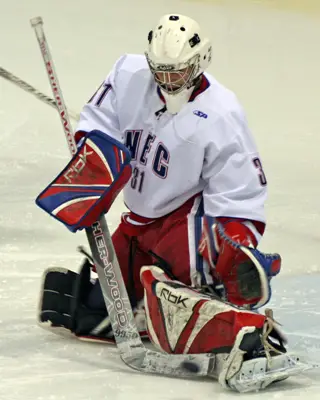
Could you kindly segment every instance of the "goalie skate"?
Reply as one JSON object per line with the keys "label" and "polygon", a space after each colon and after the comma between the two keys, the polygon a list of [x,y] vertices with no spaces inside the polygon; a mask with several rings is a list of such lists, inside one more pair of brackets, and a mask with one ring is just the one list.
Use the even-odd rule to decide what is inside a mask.
{"label": "goalie skate", "polygon": [[[222,386],[229,388],[238,392],[246,392],[263,390],[271,384],[277,382],[287,379],[291,376],[298,375],[304,372],[315,368],[319,368],[319,365],[303,360],[301,356],[288,353],[282,353],[270,344],[270,341],[266,342],[262,334],[261,339],[263,345],[254,355],[251,359],[244,361],[240,361],[249,355],[244,356],[246,344],[244,336],[252,331],[252,327],[242,329],[238,336],[235,345],[228,358],[224,360],[222,371],[219,376],[219,381]],[[237,366],[241,365],[240,370]]]}
{"label": "goalie skate", "polygon": [[298,375],[306,371],[320,367],[315,364],[310,364],[302,361],[300,357],[295,355],[283,354],[272,358],[271,363],[265,358],[260,358],[251,360],[244,362],[240,372],[228,380],[228,386],[235,391],[241,392],[258,391],[264,389],[272,383],[284,380],[291,376]]}

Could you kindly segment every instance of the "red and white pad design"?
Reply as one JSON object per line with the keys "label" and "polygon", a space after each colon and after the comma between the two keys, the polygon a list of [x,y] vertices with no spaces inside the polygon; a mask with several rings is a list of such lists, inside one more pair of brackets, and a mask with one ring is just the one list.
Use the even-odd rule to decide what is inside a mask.
{"label": "red and white pad design", "polygon": [[234,345],[238,332],[244,327],[250,326],[262,329],[266,320],[265,316],[248,311],[240,310],[214,297],[205,295],[179,282],[170,280],[160,268],[153,266],[141,268],[140,276],[145,292],[145,304],[148,334],[155,345],[166,352],[176,354],[187,353],[191,354],[208,353],[229,353]]}

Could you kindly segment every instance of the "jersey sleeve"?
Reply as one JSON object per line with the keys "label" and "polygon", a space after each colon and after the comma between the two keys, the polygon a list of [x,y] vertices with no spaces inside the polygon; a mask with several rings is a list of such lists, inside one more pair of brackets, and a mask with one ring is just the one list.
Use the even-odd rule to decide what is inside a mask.
{"label": "jersey sleeve", "polygon": [[222,117],[217,120],[214,126],[214,132],[210,135],[220,140],[213,140],[209,143],[205,153],[205,157],[202,176],[206,184],[203,194],[204,200],[204,210],[206,215],[214,217],[231,217],[251,220],[265,222],[264,204],[267,196],[267,182],[255,144],[244,117],[234,116],[231,115],[227,117]]}
{"label": "jersey sleeve", "polygon": [[77,142],[83,135],[83,131],[85,133],[95,130],[98,130],[104,132],[110,136],[122,142],[118,117],[117,104],[117,76],[125,57],[125,55],[118,60],[109,74],[85,106],[83,107],[78,124],[75,131],[75,137]]}

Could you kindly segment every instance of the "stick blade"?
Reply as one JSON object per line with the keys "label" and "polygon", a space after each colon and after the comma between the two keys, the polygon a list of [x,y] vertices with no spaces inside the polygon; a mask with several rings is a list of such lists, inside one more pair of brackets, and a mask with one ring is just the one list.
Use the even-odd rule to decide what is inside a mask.
{"label": "stick blade", "polygon": [[[212,354],[197,354],[193,355],[179,354],[170,354],[154,351],[147,349],[142,345],[139,349],[135,348],[130,355],[127,353],[122,353],[121,358],[125,364],[131,368],[144,373],[162,375],[173,376],[181,378],[191,378],[207,376],[212,363],[216,357]],[[195,365],[195,369],[186,368],[186,363]]]}

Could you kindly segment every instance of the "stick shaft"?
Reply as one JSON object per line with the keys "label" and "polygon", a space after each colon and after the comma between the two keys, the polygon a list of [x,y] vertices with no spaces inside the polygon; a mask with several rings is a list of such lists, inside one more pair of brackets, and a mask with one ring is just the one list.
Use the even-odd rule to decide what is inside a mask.
{"label": "stick shaft", "polygon": [[43,28],[43,22],[41,17],[36,17],[31,20],[31,24],[34,28],[41,52],[46,69],[48,77],[59,114],[62,125],[68,145],[70,151],[73,156],[77,151],[77,147],[74,139],[73,132],[68,113],[67,108],[64,101],[61,89],[55,69],[52,58],[46,39]]}
{"label": "stick shaft", "polygon": [[[130,347],[138,348],[142,343],[135,323],[133,314],[127,291],[125,287],[121,271],[106,221],[104,217],[85,230],[95,264],[107,309],[109,314],[113,330],[120,352],[126,355],[130,352]],[[75,154],[77,149],[68,115],[67,109],[64,102],[62,92],[45,35],[43,28],[43,22],[40,16],[31,20],[31,24],[35,31],[42,55],[53,94],[57,103],[61,121],[71,154]]]}

